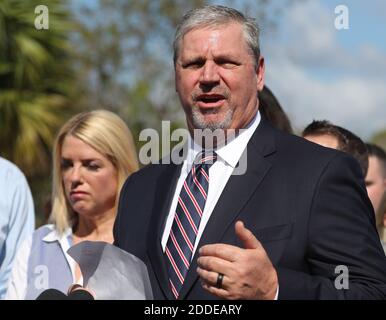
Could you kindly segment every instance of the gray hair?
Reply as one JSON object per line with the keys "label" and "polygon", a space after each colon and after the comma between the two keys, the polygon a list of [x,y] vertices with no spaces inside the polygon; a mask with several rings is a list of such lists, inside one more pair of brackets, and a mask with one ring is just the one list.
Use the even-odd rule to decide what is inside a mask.
{"label": "gray hair", "polygon": [[174,64],[176,64],[183,36],[191,30],[203,27],[213,27],[234,22],[238,23],[242,26],[245,40],[255,60],[255,64],[257,68],[260,56],[259,35],[260,31],[255,19],[245,16],[240,12],[232,8],[218,5],[211,6],[206,6],[196,9],[190,10],[187,14],[186,13],[177,27],[173,44],[174,54]]}

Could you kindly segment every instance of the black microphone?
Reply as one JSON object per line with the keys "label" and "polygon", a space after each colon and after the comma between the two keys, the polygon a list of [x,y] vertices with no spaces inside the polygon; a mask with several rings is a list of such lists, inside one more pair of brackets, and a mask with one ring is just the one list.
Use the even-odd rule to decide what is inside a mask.
{"label": "black microphone", "polygon": [[56,289],[48,289],[44,291],[35,299],[38,300],[68,300],[68,297],[62,292]]}
{"label": "black microphone", "polygon": [[76,289],[68,294],[68,299],[71,300],[95,300],[93,296],[86,290],[80,289]]}

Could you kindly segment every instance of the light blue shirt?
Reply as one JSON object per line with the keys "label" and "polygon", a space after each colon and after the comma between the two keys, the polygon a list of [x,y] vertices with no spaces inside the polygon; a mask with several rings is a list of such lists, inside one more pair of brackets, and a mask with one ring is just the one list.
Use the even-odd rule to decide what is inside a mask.
{"label": "light blue shirt", "polygon": [[35,222],[34,207],[31,192],[24,174],[12,163],[0,157],[0,299],[3,299],[7,289],[8,281],[12,267],[13,262],[18,248],[25,238],[31,235],[35,226]]}

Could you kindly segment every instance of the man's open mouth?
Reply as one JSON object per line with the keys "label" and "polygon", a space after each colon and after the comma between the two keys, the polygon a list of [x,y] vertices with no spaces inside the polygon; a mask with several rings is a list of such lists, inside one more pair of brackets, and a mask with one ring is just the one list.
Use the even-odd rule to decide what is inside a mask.
{"label": "man's open mouth", "polygon": [[199,107],[206,108],[211,108],[220,106],[225,100],[225,98],[223,95],[217,94],[201,94],[203,95],[199,95],[196,100],[198,103]]}

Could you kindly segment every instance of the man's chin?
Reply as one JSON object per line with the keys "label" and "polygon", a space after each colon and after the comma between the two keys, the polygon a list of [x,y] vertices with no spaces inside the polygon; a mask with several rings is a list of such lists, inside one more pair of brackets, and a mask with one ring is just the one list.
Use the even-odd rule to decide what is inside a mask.
{"label": "man's chin", "polygon": [[217,130],[222,130],[226,129],[223,124],[218,122],[206,121],[207,122],[202,122],[194,123],[194,129],[205,130],[207,129],[212,131]]}
{"label": "man's chin", "polygon": [[193,115],[193,117],[192,122],[195,129],[208,129],[213,131],[219,129],[221,130],[228,129],[231,123],[231,118],[229,115],[224,117],[222,114],[222,116],[218,114],[208,114],[204,115],[200,114],[201,115]]}

